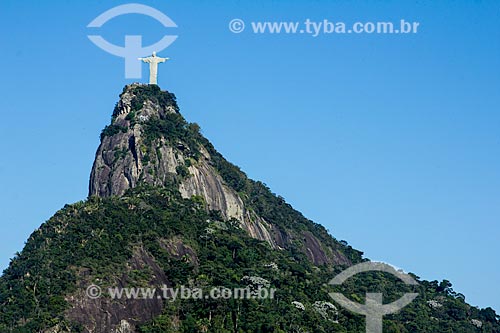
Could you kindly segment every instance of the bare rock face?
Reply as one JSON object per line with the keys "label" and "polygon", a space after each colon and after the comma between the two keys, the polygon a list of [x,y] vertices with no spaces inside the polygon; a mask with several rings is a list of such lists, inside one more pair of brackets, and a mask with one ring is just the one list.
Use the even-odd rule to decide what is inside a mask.
{"label": "bare rock face", "polygon": [[[223,180],[209,163],[211,158],[208,152],[200,146],[202,156],[190,166],[186,167],[187,163],[194,161],[191,157],[191,152],[186,142],[178,141],[174,144],[163,138],[148,141],[144,137],[146,131],[143,124],[151,119],[162,119],[169,113],[178,113],[178,108],[175,102],[175,97],[171,94],[170,104],[162,105],[155,103],[148,99],[144,100],[142,106],[132,105],[138,103],[135,88],[144,86],[135,84],[126,87],[115,110],[113,122],[103,133],[101,144],[98,149],[91,173],[89,195],[104,197],[115,195],[120,197],[128,189],[136,186],[141,182],[161,187],[166,181],[175,177],[182,178],[179,189],[183,197],[188,198],[197,195],[204,198],[209,208],[221,211],[222,215],[228,219],[233,218],[243,221],[245,214],[243,203],[236,192],[224,184]],[[185,167],[190,174],[181,177],[179,168]]]}
{"label": "bare rock face", "polygon": [[[131,333],[136,332],[137,325],[148,321],[161,313],[164,301],[160,298],[153,297],[149,299],[127,299],[125,296],[118,299],[112,299],[108,297],[90,298],[86,295],[85,290],[92,283],[86,278],[87,272],[82,270],[79,275],[81,279],[80,286],[77,293],[67,297],[67,300],[71,307],[66,313],[67,318],[83,325],[85,332],[98,333]],[[142,248],[139,247],[135,249],[132,257],[127,264],[127,271],[130,272],[134,270],[147,270],[149,277],[148,286],[159,289],[164,285],[169,286],[171,285],[166,274],[156,262],[152,255]],[[129,278],[128,273],[126,273],[115,282],[117,287],[127,287]],[[57,327],[51,331],[57,333]],[[105,288],[103,294],[106,295]]]}
{"label": "bare rock face", "polygon": [[[160,92],[157,86],[138,84],[126,86],[114,111],[112,124],[106,127],[101,136],[101,143],[97,151],[90,178],[89,195],[102,197],[123,195],[127,189],[133,188],[142,183],[160,186],[173,179],[177,179],[178,189],[184,198],[199,196],[205,201],[208,209],[219,211],[225,220],[236,219],[245,230],[254,238],[265,241],[274,249],[286,248],[295,241],[303,243],[303,251],[312,262],[319,265],[332,263],[349,264],[349,260],[339,254],[331,256],[335,251],[326,247],[311,233],[300,234],[281,229],[259,216],[245,205],[238,192],[226,183],[212,164],[213,157],[201,143],[191,143],[175,137],[175,126],[162,126],[160,136],[151,137],[151,131],[159,130],[153,120],[164,120],[174,116],[180,116],[175,96],[167,92]],[[199,153],[194,159],[194,147]]]}
{"label": "bare rock face", "polygon": [[[115,109],[112,124],[103,131],[102,140],[97,152],[90,179],[89,194],[102,197],[123,195],[127,189],[132,188],[143,182],[160,187],[168,180],[179,175],[179,169],[186,165],[187,160],[192,161],[190,156],[191,152],[186,143],[180,141],[175,144],[171,144],[164,138],[151,142],[147,142],[144,137],[145,130],[143,124],[149,120],[155,118],[161,119],[170,113],[178,113],[178,108],[173,95],[168,104],[155,103],[147,98],[137,107],[138,93],[136,89],[145,85],[134,84],[126,87]],[[241,222],[243,227],[255,238],[267,241],[274,249],[276,245],[270,232],[270,225],[254,214],[247,211],[238,193],[225,184],[222,178],[210,164],[211,155],[200,145],[201,155],[198,161],[187,167],[189,175],[183,178],[179,186],[179,191],[183,197],[202,196],[206,202],[209,209],[220,211],[225,220],[233,218]]]}
{"label": "bare rock face", "polygon": [[[136,95],[135,89],[145,85],[135,84],[126,87],[114,111],[112,124],[106,127],[101,136],[101,142],[96,155],[90,178],[89,195],[104,197],[113,195],[120,196],[128,189],[136,186],[142,180],[155,185],[161,185],[162,178],[170,174],[175,174],[176,167],[184,162],[182,156],[175,156],[173,148],[163,145],[159,145],[159,151],[154,147],[148,147],[144,146],[142,122],[143,123],[154,117],[162,118],[168,113],[177,113],[177,106],[173,96],[171,103],[162,107],[147,99],[143,100]],[[150,158],[147,148],[154,148],[156,160],[151,161],[148,165],[144,165],[144,161]]]}
{"label": "bare rock face", "polygon": [[[103,130],[90,177],[89,197],[119,197],[128,200],[127,190],[139,187],[137,192],[130,195],[149,193],[150,187],[167,188],[157,200],[178,201],[181,197],[195,201],[197,209],[211,210],[207,221],[225,227],[239,227],[247,232],[249,236],[269,244],[269,250],[288,252],[294,261],[307,260],[316,265],[351,265],[346,253],[327,233],[325,229],[308,220],[279,197],[273,194],[264,184],[250,180],[240,169],[226,161],[200,133],[197,125],[188,123],[180,114],[174,94],[160,90],[156,85],[133,84],[125,87],[114,110],[111,124]],[[169,235],[154,234],[163,253],[155,252],[140,242],[129,243],[131,251],[126,258],[119,263],[125,267],[115,272],[114,267],[110,267],[107,275],[93,275],[92,265],[77,265],[66,268],[74,271],[76,287],[62,296],[69,306],[63,309],[65,321],[55,323],[43,333],[72,332],[68,323],[76,323],[78,331],[93,333],[136,333],[140,326],[161,315],[168,301],[160,297],[137,298],[131,297],[113,297],[109,288],[134,288],[144,286],[158,291],[164,286],[171,287],[176,276],[171,267],[165,266],[165,258],[182,261],[193,267],[193,273],[197,274],[207,263],[201,262],[202,254],[195,252],[201,250],[181,234]],[[64,235],[70,224],[67,220],[64,225],[55,224],[53,238],[47,238],[36,251],[41,251],[60,235]],[[26,270],[33,266],[51,267],[53,258],[49,263],[32,261],[22,267]],[[99,286],[102,297],[94,297],[87,292],[89,286]],[[91,198],[84,210],[86,214],[95,209],[89,203],[103,201],[96,198]],[[247,276],[249,283],[270,283],[258,277]],[[24,276],[18,266],[12,274],[14,282]],[[60,245],[54,245],[53,256],[57,258],[61,252]],[[172,327],[179,327],[178,314],[172,317]],[[75,231],[86,236],[87,228]],[[279,269],[275,262],[269,265],[275,270]]]}

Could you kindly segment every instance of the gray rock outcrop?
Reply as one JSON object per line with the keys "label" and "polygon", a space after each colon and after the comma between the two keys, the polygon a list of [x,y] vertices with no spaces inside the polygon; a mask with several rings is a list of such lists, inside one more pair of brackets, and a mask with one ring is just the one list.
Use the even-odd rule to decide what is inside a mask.
{"label": "gray rock outcrop", "polygon": [[212,163],[213,156],[200,144],[196,147],[200,153],[194,160],[193,152],[188,143],[178,139],[173,143],[166,131],[162,136],[153,140],[147,135],[146,124],[152,119],[164,119],[170,114],[180,114],[173,94],[162,92],[168,98],[158,101],[146,94],[141,95],[141,89],[150,89],[151,86],[140,84],[126,86],[114,111],[112,123],[103,132],[100,145],[97,151],[90,178],[89,195],[102,197],[123,195],[128,189],[136,187],[140,182],[156,186],[162,186],[172,178],[180,179],[178,187],[179,191],[184,198],[199,196],[205,201],[208,209],[219,211],[225,220],[236,219],[245,230],[254,238],[265,241],[274,249],[285,248],[296,239],[303,244],[303,251],[312,263],[319,264],[338,263],[349,264],[349,260],[331,249],[326,247],[311,232],[291,232],[278,227],[246,207],[239,193],[225,182]]}

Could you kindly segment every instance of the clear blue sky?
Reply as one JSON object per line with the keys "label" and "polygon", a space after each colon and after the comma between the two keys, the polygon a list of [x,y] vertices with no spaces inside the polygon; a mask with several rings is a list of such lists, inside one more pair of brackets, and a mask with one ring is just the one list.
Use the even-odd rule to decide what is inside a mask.
{"label": "clear blue sky", "polygon": [[[268,1],[170,1],[142,1],[166,13],[179,27],[166,29],[153,19],[137,15],[121,16],[110,21],[97,32],[114,44],[121,44],[124,35],[142,34],[146,45],[155,42],[166,33],[179,35],[177,42],[159,54],[173,59],[160,67],[159,86],[176,94],[184,117],[201,125],[203,132],[228,159],[239,166],[251,177],[263,181],[311,219],[326,226],[337,239],[345,239],[372,259],[385,261],[430,280],[451,279],[456,291],[464,293],[471,304],[500,309],[500,268],[498,264],[500,226],[500,5],[497,0],[417,1]],[[87,40],[87,24],[102,12],[126,1],[67,1],[1,0],[0,11],[1,80],[0,163],[0,219],[2,230],[0,265],[4,269],[15,252],[20,251],[31,232],[66,204],[87,198],[88,180],[101,129],[109,122],[113,107],[124,85],[134,80],[124,80],[123,60],[106,53]],[[420,21],[418,35],[337,35],[278,34],[255,35],[247,29],[239,35],[229,32],[227,23],[234,18],[250,21],[323,21]]]}

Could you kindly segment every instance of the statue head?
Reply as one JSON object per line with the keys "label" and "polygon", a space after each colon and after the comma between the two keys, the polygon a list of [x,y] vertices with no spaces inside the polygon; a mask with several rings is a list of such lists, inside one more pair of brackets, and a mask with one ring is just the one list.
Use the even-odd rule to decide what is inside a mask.
{"label": "statue head", "polygon": [[156,57],[156,52],[153,52],[152,55],[154,57]]}

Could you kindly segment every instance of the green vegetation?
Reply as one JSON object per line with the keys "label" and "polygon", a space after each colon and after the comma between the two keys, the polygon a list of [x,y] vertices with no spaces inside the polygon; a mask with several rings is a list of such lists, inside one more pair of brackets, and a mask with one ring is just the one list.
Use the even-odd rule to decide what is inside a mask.
{"label": "green vegetation", "polygon": [[[221,220],[219,212],[206,212],[202,198],[182,199],[174,185],[161,188],[143,186],[130,191],[121,198],[100,199],[93,197],[86,201],[67,206],[31,235],[23,251],[15,258],[0,280],[0,332],[36,332],[55,325],[71,327],[76,332],[81,331],[81,326],[64,320],[63,311],[69,307],[64,295],[78,294],[79,281],[97,282],[102,286],[115,286],[124,274],[136,248],[140,246],[153,256],[175,287],[180,285],[242,287],[243,276],[257,276],[270,281],[272,287],[278,289],[274,300],[180,300],[166,303],[163,314],[141,327],[140,332],[199,332],[206,328],[210,332],[234,332],[234,326],[238,327],[237,332],[294,332],[300,329],[316,332],[364,332],[364,318],[340,309],[337,324],[323,318],[311,305],[316,301],[330,301],[327,294],[334,290],[324,285],[344,267],[313,266],[302,253],[293,249],[279,251],[270,249],[267,243],[251,238],[233,222]],[[466,304],[462,296],[452,291],[449,281],[436,282],[419,281],[420,285],[413,289],[382,273],[365,273],[348,280],[339,290],[354,300],[363,301],[365,291],[382,291],[388,301],[399,298],[403,292],[416,291],[421,295],[399,314],[387,317],[384,323],[386,332],[500,332],[498,318],[492,309],[476,309]],[[162,239],[180,239],[196,253],[198,265],[184,258],[174,258],[162,246]],[[130,287],[147,286],[152,273],[149,269],[128,271]],[[470,319],[480,320],[483,324],[482,331],[473,326]],[[304,304],[306,310],[299,310],[292,304],[295,300]],[[442,307],[433,309],[428,302],[435,299]],[[180,320],[179,328],[175,326],[172,313]],[[270,267],[269,263],[276,263],[276,268]]]}
{"label": "green vegetation", "polygon": [[188,168],[184,165],[180,165],[176,167],[176,172],[180,177],[185,178],[188,176],[189,176],[189,172]]}
{"label": "green vegetation", "polygon": [[115,162],[120,159],[122,159],[126,157],[128,153],[128,150],[126,148],[118,149],[115,148],[114,153],[114,160]]}
{"label": "green vegetation", "polygon": [[[157,142],[162,139],[172,146],[177,146],[180,141],[183,145],[184,154],[196,161],[200,158],[201,154],[200,148],[204,148],[211,156],[211,164],[216,169],[227,184],[241,194],[242,199],[247,207],[254,210],[256,214],[284,229],[306,230],[312,232],[325,244],[341,252],[353,262],[357,262],[363,253],[348,246],[342,246],[332,238],[322,226],[307,219],[299,212],[295,210],[280,197],[273,194],[265,184],[251,180],[236,166],[227,161],[200,132],[200,126],[195,123],[188,123],[180,113],[166,113],[160,118],[154,117],[142,124],[145,146],[151,146],[153,142]],[[174,94],[161,91],[158,87],[154,86],[141,86],[133,89],[134,93],[140,96],[141,106],[145,99],[149,99],[163,108],[170,106],[178,110]],[[176,170],[184,175],[186,170]]]}
{"label": "green vegetation", "polygon": [[106,137],[111,136],[112,136],[121,132],[123,133],[127,132],[127,128],[118,125],[112,124],[107,126],[106,126],[101,133],[100,137],[101,141]]}
{"label": "green vegetation", "polygon": [[200,157],[200,149],[198,141],[199,133],[195,132],[196,126],[188,123],[180,114],[174,113],[168,113],[162,118],[151,118],[142,124],[144,132],[144,140],[147,145],[151,145],[156,140],[163,138],[171,145],[176,146],[180,141],[187,146],[182,149],[189,149],[189,153],[188,155],[196,160]]}
{"label": "green vegetation", "polygon": [[[451,332],[500,332],[499,318],[492,308],[480,309],[466,304],[464,296],[453,291],[450,281],[424,281],[414,276],[420,285],[411,287],[383,273],[364,273],[349,279],[344,285],[333,288],[327,285],[329,280],[347,267],[340,265],[313,265],[306,256],[301,238],[304,233],[310,233],[335,255],[343,256],[353,263],[363,262],[363,253],[332,237],[324,227],[309,220],[261,182],[252,181],[236,166],[227,161],[200,132],[199,125],[189,123],[177,112],[160,112],[158,117],[153,117],[141,123],[144,142],[140,148],[148,162],[162,140],[187,157],[185,164],[176,168],[178,176],[166,179],[163,188],[142,184],[119,197],[103,198],[91,197],[85,201],[65,206],[31,235],[21,253],[17,254],[0,279],[0,332],[39,332],[57,326],[66,331],[84,332],[82,324],[69,321],[66,315],[76,300],[82,300],[87,285],[143,287],[151,285],[158,274],[153,267],[137,268],[132,266],[139,248],[151,258],[173,287],[187,285],[208,289],[219,286],[245,288],[244,276],[264,278],[277,291],[274,300],[180,300],[165,302],[160,315],[141,325],[138,330],[143,333],[188,332],[246,333],[263,332],[365,332],[365,319],[340,308],[335,318],[327,318],[315,309],[316,302],[333,302],[327,293],[338,290],[356,302],[363,302],[366,292],[383,292],[386,303],[396,299],[406,292],[417,292],[420,296],[400,313],[384,318],[384,332],[395,333],[426,332],[446,333]],[[296,237],[286,249],[271,249],[268,243],[251,238],[236,220],[224,220],[220,212],[208,210],[206,200],[201,195],[183,200],[178,189],[179,180],[189,176],[189,167],[203,161],[202,149],[211,155],[210,163],[228,185],[238,192],[250,213],[260,216],[275,227]],[[125,119],[134,122],[146,100],[150,100],[164,110],[169,106],[178,111],[174,95],[160,90],[156,85],[133,87],[132,111]],[[101,139],[128,130],[116,125],[109,125],[102,132]],[[190,250],[176,256],[167,245],[175,241]],[[116,149],[113,156],[119,160],[127,155],[127,149]]]}
{"label": "green vegetation", "polygon": [[178,111],[175,95],[167,92],[163,92],[157,85],[144,85],[135,87],[132,92],[135,96],[131,102],[131,111],[137,111],[142,108],[145,101],[148,100],[155,104],[163,106],[171,105],[175,105],[175,110]]}

